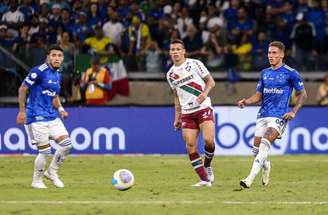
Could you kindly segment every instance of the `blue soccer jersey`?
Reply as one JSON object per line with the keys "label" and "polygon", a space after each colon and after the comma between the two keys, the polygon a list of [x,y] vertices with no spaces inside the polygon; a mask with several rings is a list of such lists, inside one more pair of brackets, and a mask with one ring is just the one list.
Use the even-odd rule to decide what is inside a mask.
{"label": "blue soccer jersey", "polygon": [[259,82],[257,86],[257,91],[262,93],[262,104],[257,116],[258,118],[269,117],[275,117],[282,118],[284,114],[289,111],[289,103],[290,97],[292,93],[293,87],[296,91],[300,91],[304,89],[303,82],[301,77],[299,73],[294,69],[284,64],[277,69],[267,68],[261,71],[261,76]]}
{"label": "blue soccer jersey", "polygon": [[31,70],[23,82],[29,89],[26,108],[27,124],[39,121],[48,121],[53,120],[58,117],[58,113],[53,104],[53,100],[55,96],[59,94],[60,90],[60,74],[56,70],[51,69],[47,63],[40,65],[33,68]]}

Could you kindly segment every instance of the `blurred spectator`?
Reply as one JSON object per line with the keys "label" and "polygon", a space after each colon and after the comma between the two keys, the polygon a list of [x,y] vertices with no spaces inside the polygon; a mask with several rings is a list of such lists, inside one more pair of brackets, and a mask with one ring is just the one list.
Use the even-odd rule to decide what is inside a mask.
{"label": "blurred spectator", "polygon": [[202,55],[205,55],[206,57],[206,65],[211,69],[218,69],[223,63],[224,57],[222,47],[219,46],[216,35],[215,33],[211,33],[207,42],[203,47],[201,51]]}
{"label": "blurred spectator", "polygon": [[15,41],[13,46],[12,49],[13,52],[17,53],[18,57],[23,60],[26,61],[27,59],[28,53],[28,44],[30,37],[28,31],[29,33],[29,26],[25,24],[21,27],[19,36],[18,37]]}
{"label": "blurred spectator", "polygon": [[117,13],[112,7],[108,7],[108,20],[103,26],[103,31],[105,36],[112,39],[112,43],[119,47],[121,46],[121,38],[124,31],[124,29],[123,24],[119,21]]}
{"label": "blurred spectator", "polygon": [[90,13],[88,17],[88,25],[92,27],[93,29],[97,26],[101,26],[102,24],[102,20],[100,15],[98,11],[98,7],[96,3],[92,3],[90,6]]}
{"label": "blurred spectator", "polygon": [[85,92],[85,94],[86,104],[97,105],[101,105],[105,104],[107,100],[107,96],[108,92],[111,88],[111,82],[110,84],[111,79],[110,75],[108,71],[105,67],[101,67],[100,64],[100,58],[97,56],[93,56],[91,60],[91,67],[85,71],[85,72],[82,77],[81,87]]}
{"label": "blurred spectator", "polygon": [[253,20],[249,18],[247,12],[244,7],[242,7],[238,9],[237,20],[229,22],[228,23],[228,30],[234,35],[239,35],[240,33],[245,34],[249,35],[247,36],[251,36],[253,35],[254,27],[255,27],[254,22]]}
{"label": "blurred spectator", "polygon": [[314,39],[316,34],[315,29],[312,23],[307,22],[304,18],[304,14],[297,14],[297,18],[296,16],[297,22],[294,26],[290,37],[292,39],[293,43],[293,51],[292,55],[294,58],[297,64],[300,66],[300,70],[305,69],[314,69],[314,53],[313,55],[314,48],[313,50]]}
{"label": "blurred spectator", "polygon": [[63,8],[61,12],[61,19],[60,26],[62,27],[63,31],[70,33],[68,34],[73,34],[74,28],[74,22],[71,18],[70,10],[66,8]]}
{"label": "blurred spectator", "polygon": [[111,90],[108,93],[108,100],[111,100],[117,94],[119,94],[125,96],[129,96],[129,84],[128,79],[127,72],[125,67],[121,56],[119,52],[119,49],[113,44],[109,44],[106,48],[107,53],[109,58],[109,62],[106,66],[110,72],[111,76],[111,80],[112,86]]}
{"label": "blurred spectator", "polygon": [[75,47],[73,43],[70,42],[70,36],[68,32],[63,32],[61,36],[61,40],[59,41],[59,45],[63,50],[64,57],[64,61],[62,65],[62,75],[63,79],[62,86],[62,92],[65,98],[68,99],[71,95],[70,89],[72,84],[70,80],[72,79],[73,75],[73,59]]}
{"label": "blurred spectator", "polygon": [[187,30],[188,26],[189,26],[193,24],[193,21],[191,17],[189,17],[188,7],[183,7],[181,11],[181,15],[180,16],[177,20],[177,28],[179,31],[179,32],[181,39],[185,39],[183,38],[187,37]]}
{"label": "blurred spectator", "polygon": [[229,94],[234,94],[238,91],[236,91],[235,83],[239,81],[240,78],[238,70],[238,66],[239,60],[238,55],[233,52],[231,44],[229,44],[225,47],[224,48],[224,54],[225,68],[227,73],[227,77],[228,81],[225,86],[226,88],[226,92]]}
{"label": "blurred spectator", "polygon": [[50,13],[49,10],[49,6],[47,2],[46,2],[41,3],[40,1],[41,7],[41,12],[40,17],[46,18],[48,19],[50,15],[48,14]]}
{"label": "blurred spectator", "polygon": [[30,5],[32,4],[32,0],[22,0],[18,9],[19,9],[20,12],[22,12],[24,16],[24,20],[28,21],[29,22],[31,16],[35,13],[34,8]]}
{"label": "blurred spectator", "polygon": [[92,37],[87,38],[84,42],[84,44],[90,46],[89,53],[94,54],[100,55],[101,56],[100,63],[103,64],[107,63],[108,58],[105,56],[105,52],[104,52],[106,47],[111,41],[111,39],[107,37],[104,36],[103,31],[101,26],[96,26],[94,30],[94,34],[96,34]]}
{"label": "blurred spectator", "polygon": [[232,51],[237,55],[238,55],[240,65],[239,66],[242,71],[246,71],[250,70],[252,65],[251,62],[252,58],[251,57],[252,45],[249,40],[247,34],[240,34],[238,35],[237,44],[232,44]]}
{"label": "blurred spectator", "polygon": [[1,20],[3,24],[4,24],[8,27],[7,31],[12,33],[14,37],[17,37],[19,33],[19,30],[21,26],[25,20],[24,18],[24,14],[18,10],[18,1],[16,0],[9,0],[10,10],[3,15]]}
{"label": "blurred spectator", "polygon": [[78,15],[78,19],[77,23],[75,23],[74,27],[74,31],[73,35],[74,41],[76,45],[83,43],[85,39],[91,35],[93,31],[93,29],[87,23],[87,15],[84,11],[80,11]]}
{"label": "blurred spectator", "polygon": [[123,52],[128,55],[125,59],[129,69],[130,70],[134,71],[143,69],[143,62],[136,58],[145,50],[145,48],[148,46],[151,39],[149,28],[147,24],[141,23],[140,19],[136,16],[135,15],[132,19],[132,25],[128,27],[124,34],[122,44]]}
{"label": "blurred spectator", "polygon": [[192,58],[196,58],[201,56],[201,50],[203,47],[203,45],[201,35],[197,28],[192,24],[191,24],[187,26],[187,32],[186,30],[187,35],[183,40],[183,41],[186,46],[186,53],[188,53],[188,57]]}
{"label": "blurred spectator", "polygon": [[143,52],[140,54],[145,56],[145,62],[146,72],[161,72],[162,68],[162,61],[161,56],[162,52],[158,45],[159,44],[155,41],[151,41],[149,45],[144,52]]}
{"label": "blurred spectator", "polygon": [[15,42],[15,38],[16,39],[11,32],[8,31],[8,27],[5,25],[0,25],[0,45],[8,49],[8,50],[12,50],[13,46]]}
{"label": "blurred spectator", "polygon": [[257,34],[257,37],[255,41],[253,41],[252,46],[252,62],[254,69],[259,70],[261,70],[268,66],[267,57],[267,53],[269,42],[266,37],[266,36],[265,32],[262,31]]}
{"label": "blurred spectator", "polygon": [[328,106],[328,75],[325,75],[324,79],[324,83],[322,83],[318,89],[317,96],[317,100],[318,104],[324,106]]}

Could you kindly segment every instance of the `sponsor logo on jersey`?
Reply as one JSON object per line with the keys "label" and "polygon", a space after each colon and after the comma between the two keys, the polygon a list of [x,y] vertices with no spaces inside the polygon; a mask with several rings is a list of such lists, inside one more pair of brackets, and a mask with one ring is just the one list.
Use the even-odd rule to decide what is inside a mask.
{"label": "sponsor logo on jersey", "polygon": [[189,76],[183,78],[179,80],[173,82],[173,85],[178,86],[179,86],[185,83],[186,82],[187,82],[193,79],[193,75],[189,75]]}
{"label": "sponsor logo on jersey", "polygon": [[43,90],[42,93],[43,94],[54,97],[56,94],[56,92],[53,92],[49,90]]}
{"label": "sponsor logo on jersey", "polygon": [[284,90],[283,89],[275,88],[264,88],[263,92],[269,94],[283,94]]}
{"label": "sponsor logo on jersey", "polygon": [[303,82],[298,82],[299,86],[303,86],[304,85]]}
{"label": "sponsor logo on jersey", "polygon": [[57,84],[57,82],[55,81],[49,80],[48,83],[51,84]]}

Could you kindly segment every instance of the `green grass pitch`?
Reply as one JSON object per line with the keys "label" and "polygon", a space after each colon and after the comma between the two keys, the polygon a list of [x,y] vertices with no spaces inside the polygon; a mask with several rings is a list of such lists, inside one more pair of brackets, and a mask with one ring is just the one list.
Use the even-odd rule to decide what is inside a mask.
{"label": "green grass pitch", "polygon": [[[247,175],[252,163],[253,157],[215,157],[213,164],[215,176],[215,184],[210,188],[194,188],[190,186],[198,180],[186,156],[71,156],[65,162],[59,173],[65,184],[65,189],[55,189],[50,182],[46,181],[48,189],[42,190],[35,190],[30,187],[34,156],[22,156],[0,157],[0,214],[11,214],[15,215],[28,214],[34,215],[53,214],[68,214],[72,215],[93,214],[166,214],[170,215],[197,214],[207,214],[266,215],[270,214],[289,215],[311,215],[328,215],[328,157],[323,155],[307,156],[274,156],[270,157],[272,164],[271,183],[269,187],[263,187],[260,182],[260,174],[251,189],[239,191],[239,180]],[[136,182],[134,187],[127,191],[116,191],[111,184],[111,178],[114,171],[121,168],[128,168],[135,174]]]}

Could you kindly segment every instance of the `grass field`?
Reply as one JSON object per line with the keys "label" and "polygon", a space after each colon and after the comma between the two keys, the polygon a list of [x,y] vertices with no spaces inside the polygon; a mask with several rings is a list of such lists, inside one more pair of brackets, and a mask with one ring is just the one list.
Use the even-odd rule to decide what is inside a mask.
{"label": "grass field", "polygon": [[[252,161],[252,157],[216,157],[213,164],[215,172],[216,182],[212,188],[194,188],[190,186],[198,180],[192,169],[186,156],[90,156],[70,157],[61,170],[61,175],[66,187],[62,189],[55,189],[50,182],[46,181],[48,189],[44,190],[35,190],[30,187],[33,161],[35,157],[28,156],[0,157],[0,214],[31,214],[35,215],[44,214],[135,214],[214,214],[263,215],[274,214],[285,215],[316,214],[328,215],[328,209],[328,156],[296,156],[270,157],[273,166],[270,186],[265,188],[260,185],[260,176],[250,189],[239,191],[239,180],[247,175]],[[111,185],[112,172],[120,168],[128,168],[134,173],[136,180],[135,186],[127,191],[117,191]]]}

